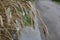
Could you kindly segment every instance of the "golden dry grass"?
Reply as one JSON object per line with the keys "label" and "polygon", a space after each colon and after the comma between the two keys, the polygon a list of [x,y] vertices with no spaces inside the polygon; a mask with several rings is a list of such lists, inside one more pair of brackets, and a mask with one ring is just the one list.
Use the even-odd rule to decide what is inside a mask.
{"label": "golden dry grass", "polygon": [[[41,14],[38,14],[37,10],[35,8],[32,4],[31,1],[19,0],[0,0],[0,40],[15,40],[13,39],[18,40],[19,40],[20,33],[21,29],[22,31],[24,27],[28,26],[34,28],[34,16],[35,18],[36,14],[39,19],[40,20],[41,20],[40,23],[41,21],[44,26],[43,28],[45,31],[47,35],[48,30],[47,32],[47,28],[43,21],[42,21],[39,15]],[[15,38],[14,36],[15,34]],[[2,38],[1,39],[1,37],[2,37]]]}

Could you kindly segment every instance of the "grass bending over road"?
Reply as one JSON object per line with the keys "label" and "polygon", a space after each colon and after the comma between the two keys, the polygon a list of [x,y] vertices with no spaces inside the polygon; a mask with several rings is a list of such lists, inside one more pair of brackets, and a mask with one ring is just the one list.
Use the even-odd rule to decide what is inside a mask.
{"label": "grass bending over road", "polygon": [[[20,38],[19,39],[20,33],[20,31],[23,30],[24,27],[28,26],[34,28],[34,18],[36,15],[37,13],[38,14],[35,8],[32,4],[31,1],[27,0],[29,1],[25,0],[0,0],[0,37],[2,37],[0,40],[19,40]],[[45,24],[43,25],[45,26],[42,26],[46,28],[44,28],[43,28],[44,30],[46,33],[45,29],[46,31],[48,29],[46,29],[47,28]],[[37,15],[37,16],[38,16],[39,15]]]}

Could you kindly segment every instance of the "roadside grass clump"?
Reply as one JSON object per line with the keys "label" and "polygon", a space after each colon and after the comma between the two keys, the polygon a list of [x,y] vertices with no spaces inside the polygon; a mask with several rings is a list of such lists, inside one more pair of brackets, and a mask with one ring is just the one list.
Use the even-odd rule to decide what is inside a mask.
{"label": "roadside grass clump", "polygon": [[[0,35],[2,37],[1,40],[19,40],[20,33],[21,29],[22,31],[24,27],[29,26],[27,27],[32,27],[32,29],[34,25],[33,21],[34,23],[33,17],[34,19],[34,14],[33,10],[34,10],[32,7],[32,2],[31,4],[32,0],[31,1],[27,0],[0,0],[0,32],[1,30]],[[5,31],[5,32],[4,33],[4,31]],[[4,37],[4,38],[3,39],[3,37]]]}
{"label": "roadside grass clump", "polygon": [[43,23],[40,17],[37,10],[35,8],[32,3],[34,1],[30,0],[0,0],[0,38],[1,36],[0,40],[20,40],[20,31],[22,31],[24,27],[29,27],[34,28],[34,22],[35,24],[34,20],[35,16],[40,20],[41,20],[40,23],[41,21],[43,25],[44,25],[43,28],[46,33],[47,33],[47,28],[45,24],[44,23],[44,21]]}

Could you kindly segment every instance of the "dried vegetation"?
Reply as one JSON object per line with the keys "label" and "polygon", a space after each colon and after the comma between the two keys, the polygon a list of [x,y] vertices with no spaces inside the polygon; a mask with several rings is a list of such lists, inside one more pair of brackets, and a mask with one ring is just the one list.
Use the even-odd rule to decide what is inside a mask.
{"label": "dried vegetation", "polygon": [[[28,26],[34,28],[34,19],[35,15],[38,15],[37,12],[33,6],[31,2],[32,1],[26,0],[0,0],[0,40],[19,40],[20,33],[21,29],[22,31],[24,27]],[[46,29],[45,27],[44,31],[45,29]],[[46,32],[47,31],[45,31],[45,32]]]}

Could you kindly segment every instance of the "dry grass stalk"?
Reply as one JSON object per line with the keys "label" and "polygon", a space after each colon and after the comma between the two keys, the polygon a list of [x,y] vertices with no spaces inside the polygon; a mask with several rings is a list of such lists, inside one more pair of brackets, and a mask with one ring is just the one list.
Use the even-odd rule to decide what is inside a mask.
{"label": "dry grass stalk", "polygon": [[[7,37],[6,40],[15,40],[13,39],[18,40],[19,40],[20,33],[18,33],[22,30],[23,30],[24,27],[28,26],[34,28],[34,17],[36,16],[37,18],[38,14],[37,16],[37,12],[35,8],[30,1],[16,0],[0,0],[0,29],[1,33],[0,34],[0,38],[2,36],[3,38],[3,36]],[[47,28],[43,29],[45,30]],[[46,32],[48,30],[44,31]],[[4,40],[2,39],[0,39],[0,40]],[[45,24],[44,23],[44,25],[45,25]],[[1,31],[1,29],[2,29],[2,30]],[[4,33],[4,31],[5,31],[5,32]]]}
{"label": "dry grass stalk", "polygon": [[[32,12],[31,9],[27,5],[29,5],[30,6],[30,4],[27,3],[28,2],[22,1],[21,0],[19,1],[19,0],[16,0],[16,1],[15,0],[4,0],[2,1],[0,0],[0,4],[1,6],[0,6],[0,14],[1,16],[0,16],[0,23],[1,25],[0,25],[0,31],[1,31],[0,36],[3,36],[3,35],[8,38],[6,40],[10,39],[9,40],[15,39],[13,38],[14,35],[13,35],[14,31],[16,36],[15,38],[17,38],[16,40],[20,38],[17,38],[20,34],[19,34],[20,30],[22,30],[24,26],[25,27],[25,24],[24,24],[25,22],[24,21],[25,19],[23,17],[25,17],[25,15],[27,15],[31,13],[32,14]],[[28,22],[27,23],[29,23],[29,26],[34,24],[32,23],[34,21],[32,20],[32,16],[30,20],[32,21],[31,23]],[[4,30],[6,31],[4,32]],[[5,33],[3,34],[3,32]],[[23,15],[24,12],[24,15]],[[0,39],[3,40],[3,39]],[[1,29],[3,29],[1,30]],[[27,17],[28,17],[28,16]],[[29,16],[30,17],[30,16]],[[26,25],[27,26],[27,25]],[[7,35],[8,34],[8,35]]]}

